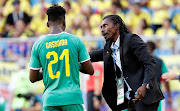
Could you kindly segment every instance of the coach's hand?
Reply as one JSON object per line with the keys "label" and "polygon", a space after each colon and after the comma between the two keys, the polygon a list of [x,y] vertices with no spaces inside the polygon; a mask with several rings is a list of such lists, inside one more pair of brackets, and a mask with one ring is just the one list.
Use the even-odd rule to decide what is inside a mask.
{"label": "coach's hand", "polygon": [[147,86],[143,85],[142,86],[138,88],[135,94],[135,99],[132,99],[133,102],[141,100],[145,95],[146,91],[146,87]]}

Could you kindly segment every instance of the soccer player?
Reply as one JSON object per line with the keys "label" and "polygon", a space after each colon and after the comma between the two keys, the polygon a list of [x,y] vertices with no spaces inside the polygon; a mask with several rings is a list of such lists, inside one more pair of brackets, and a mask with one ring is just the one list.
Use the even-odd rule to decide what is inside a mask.
{"label": "soccer player", "polygon": [[[93,74],[94,70],[90,61],[90,57],[82,41],[78,37],[65,32],[64,31],[66,26],[65,23],[65,15],[66,11],[62,6],[54,5],[47,9],[48,20],[47,25],[50,29],[50,33],[41,39],[35,42],[32,50],[29,67],[30,67],[30,81],[33,83],[43,79],[45,87],[43,94],[43,111],[85,111],[83,104],[82,94],[80,90],[79,83],[79,61],[83,67],[84,71],[89,74]],[[40,71],[41,66],[43,71],[41,75]]]}

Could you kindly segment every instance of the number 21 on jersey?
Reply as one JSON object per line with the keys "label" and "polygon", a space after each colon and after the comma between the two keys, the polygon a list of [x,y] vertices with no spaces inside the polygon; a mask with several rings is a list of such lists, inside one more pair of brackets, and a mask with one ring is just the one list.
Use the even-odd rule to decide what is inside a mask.
{"label": "number 21 on jersey", "polygon": [[54,64],[58,62],[58,60],[63,60],[64,56],[65,57],[65,61],[66,75],[68,78],[70,76],[70,72],[69,57],[69,50],[68,49],[64,49],[62,53],[58,59],[58,55],[55,51],[49,52],[46,54],[46,58],[49,59],[50,59],[51,54],[53,57],[54,55],[54,60],[51,60],[49,64],[48,65],[48,69],[49,77],[52,79],[58,78],[60,75],[60,71],[57,71],[55,75],[53,75],[52,64]]}

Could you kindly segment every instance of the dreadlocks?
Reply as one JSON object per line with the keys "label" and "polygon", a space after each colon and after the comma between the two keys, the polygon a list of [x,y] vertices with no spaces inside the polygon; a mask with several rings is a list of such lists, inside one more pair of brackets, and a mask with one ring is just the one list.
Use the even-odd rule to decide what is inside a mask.
{"label": "dreadlocks", "polygon": [[116,15],[108,15],[104,17],[103,20],[108,19],[113,20],[111,21],[115,24],[113,25],[119,24],[119,30],[120,34],[125,33],[131,33],[126,26],[124,22],[120,16]]}

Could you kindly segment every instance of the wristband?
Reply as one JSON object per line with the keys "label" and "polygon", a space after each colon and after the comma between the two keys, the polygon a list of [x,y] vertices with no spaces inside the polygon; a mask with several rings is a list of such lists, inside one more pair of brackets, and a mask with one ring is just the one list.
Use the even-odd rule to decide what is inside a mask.
{"label": "wristband", "polygon": [[94,100],[98,100],[101,101],[102,97],[101,99],[101,95],[94,95],[92,99],[94,102]]}
{"label": "wristband", "polygon": [[99,99],[98,98],[97,96],[93,96],[92,100],[94,101]]}
{"label": "wristband", "polygon": [[150,89],[150,88],[149,84],[145,83],[141,84],[146,86],[146,89]]}

